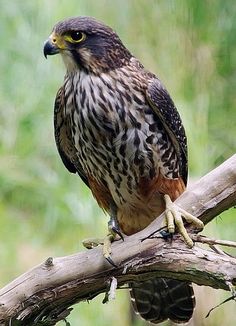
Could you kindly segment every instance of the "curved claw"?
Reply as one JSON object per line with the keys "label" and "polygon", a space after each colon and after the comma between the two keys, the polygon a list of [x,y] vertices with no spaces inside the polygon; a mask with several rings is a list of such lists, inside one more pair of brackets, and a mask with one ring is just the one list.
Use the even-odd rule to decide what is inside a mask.
{"label": "curved claw", "polygon": [[165,230],[161,230],[160,233],[164,240],[172,240],[173,238],[173,233],[169,233],[171,232]]}
{"label": "curved claw", "polygon": [[118,268],[118,267],[114,262],[110,256],[104,258],[109,262],[107,263],[110,263],[113,267]]}
{"label": "curved claw", "polygon": [[115,226],[112,226],[111,231],[112,229],[112,232],[118,235],[119,235],[119,236],[122,240],[123,241],[124,241],[124,237],[120,230],[120,229]]}
{"label": "curved claw", "polygon": [[108,223],[108,228],[109,232],[114,236],[115,239],[115,235],[118,235],[124,242],[124,238],[121,232],[117,221],[115,217],[114,219],[114,215],[113,217],[112,215]]}

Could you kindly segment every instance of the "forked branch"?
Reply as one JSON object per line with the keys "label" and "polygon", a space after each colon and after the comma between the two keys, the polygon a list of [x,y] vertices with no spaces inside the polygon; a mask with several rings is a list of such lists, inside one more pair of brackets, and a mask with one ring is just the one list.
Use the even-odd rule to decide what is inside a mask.
{"label": "forked branch", "polygon": [[[132,236],[126,237],[124,242],[118,241],[112,245],[112,258],[118,267],[114,268],[103,259],[100,247],[65,257],[49,258],[44,262],[19,277],[0,290],[0,325],[14,325],[33,325],[42,320],[47,321],[47,325],[54,325],[57,321],[65,318],[70,312],[69,308],[74,304],[83,300],[90,300],[100,293],[105,292],[109,289],[111,280],[116,279],[118,287],[135,280],[144,280],[154,276],[188,280],[199,284],[232,291],[232,286],[236,284],[236,258],[225,254],[221,251],[215,251],[195,246],[191,249],[187,248],[179,236],[175,235],[173,241],[164,240],[160,233],[156,232],[154,237],[141,241],[160,228],[163,216],[158,218],[144,230]],[[202,178],[188,189],[177,201],[178,205],[202,220],[206,224],[223,211],[236,205],[236,154],[220,166]],[[217,244],[217,241],[200,237],[189,227],[189,232],[193,234],[193,239],[199,242],[206,242],[211,246]],[[225,242],[224,245],[235,246],[235,243]],[[16,320],[21,321],[20,324]]]}

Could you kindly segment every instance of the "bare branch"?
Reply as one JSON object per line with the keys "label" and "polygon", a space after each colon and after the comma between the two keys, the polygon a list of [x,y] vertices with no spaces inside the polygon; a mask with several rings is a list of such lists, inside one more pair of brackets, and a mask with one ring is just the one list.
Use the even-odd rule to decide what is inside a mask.
{"label": "bare branch", "polygon": [[[173,242],[165,241],[157,231],[154,238],[141,241],[160,228],[163,216],[161,215],[143,231],[126,238],[124,242],[120,241],[115,242],[112,247],[112,257],[118,267],[114,268],[103,259],[101,247],[65,257],[55,258],[49,258],[44,262],[22,275],[0,290],[0,325],[8,325],[10,320],[16,319],[23,321],[22,325],[29,325],[36,321],[46,320],[53,325],[59,320],[65,318],[70,312],[69,307],[79,301],[91,299],[101,292],[106,292],[109,286],[113,284],[110,294],[114,297],[114,286],[119,287],[128,282],[147,279],[154,276],[188,280],[200,284],[222,289],[229,290],[229,285],[236,285],[236,258],[195,246],[191,249],[187,248],[179,236],[175,234]],[[220,166],[202,178],[184,193],[176,202],[183,208],[202,220],[206,224],[220,213],[236,204],[236,154]],[[193,240],[203,240],[194,234],[195,230],[189,229],[193,234]],[[208,243],[212,245],[219,243],[219,241],[208,239]]]}
{"label": "bare branch", "polygon": [[212,239],[204,236],[198,235],[193,235],[192,238],[195,241],[193,242],[198,242],[207,244],[212,245],[220,245],[229,247],[236,248],[236,242],[233,241],[223,240]]}

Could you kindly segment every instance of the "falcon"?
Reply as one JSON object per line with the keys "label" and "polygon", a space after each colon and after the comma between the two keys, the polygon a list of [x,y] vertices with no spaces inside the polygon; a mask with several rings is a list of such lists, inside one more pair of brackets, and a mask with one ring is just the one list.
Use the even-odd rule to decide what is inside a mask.
{"label": "falcon", "polygon": [[[166,211],[166,224],[168,232],[172,234],[177,228],[187,245],[192,247],[193,243],[185,228],[183,219],[201,229],[204,223],[178,207],[172,202],[186,189],[188,168],[187,159],[187,140],[180,116],[169,94],[159,79],[145,68],[130,52],[111,28],[91,17],[75,17],[58,22],[44,45],[44,56],[61,54],[66,68],[64,83],[57,93],[54,108],[54,118],[55,138],[58,151],[65,166],[71,173],[77,173],[90,189],[99,206],[109,214],[110,218],[108,225],[109,234],[104,241],[104,256],[109,259],[111,254],[110,243],[118,235],[123,239],[123,234],[130,235],[142,230],[163,212]],[[144,319],[154,323],[159,323],[168,318],[177,323],[187,322],[192,316],[195,304],[195,299],[191,283],[163,278],[156,278],[140,283],[135,281],[131,285],[131,299],[136,312]]]}

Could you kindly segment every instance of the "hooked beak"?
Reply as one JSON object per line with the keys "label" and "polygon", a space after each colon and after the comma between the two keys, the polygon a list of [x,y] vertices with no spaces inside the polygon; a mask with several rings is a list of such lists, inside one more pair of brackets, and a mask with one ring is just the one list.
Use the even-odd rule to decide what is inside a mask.
{"label": "hooked beak", "polygon": [[54,43],[50,37],[49,39],[45,41],[43,51],[45,57],[47,60],[47,56],[50,55],[54,55],[59,53],[59,49],[55,42]]}

